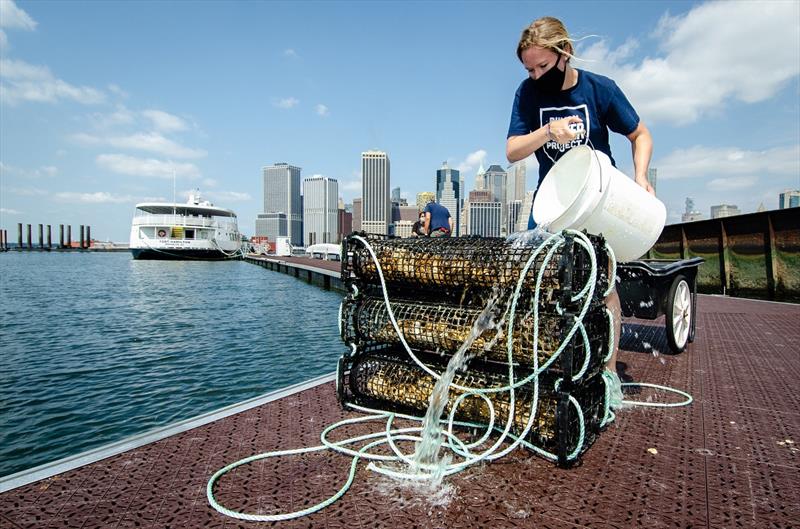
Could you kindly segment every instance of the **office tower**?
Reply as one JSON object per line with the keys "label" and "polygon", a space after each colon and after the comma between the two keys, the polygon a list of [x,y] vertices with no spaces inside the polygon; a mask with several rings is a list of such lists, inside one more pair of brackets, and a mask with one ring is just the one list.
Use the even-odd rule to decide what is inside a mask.
{"label": "office tower", "polygon": [[647,179],[650,184],[655,192],[657,192],[657,168],[652,167],[648,169],[647,175]]}
{"label": "office tower", "polygon": [[310,178],[306,178],[303,183],[304,195],[304,206],[303,215],[304,237],[307,246],[320,243],[333,243],[339,241],[338,224],[338,184],[337,180],[323,176],[315,176]]}
{"label": "office tower", "polygon": [[255,233],[256,237],[266,237],[270,242],[275,242],[277,237],[287,236],[287,217],[285,213],[261,213],[257,215],[256,222]]}
{"label": "office tower", "polygon": [[362,198],[356,198],[353,200],[352,207],[353,218],[352,222],[353,230],[358,232],[362,231]]}
{"label": "office tower", "polygon": [[506,234],[510,234],[517,231],[518,219],[519,215],[521,214],[523,202],[522,200],[515,200],[508,203],[508,210],[507,221]]}
{"label": "office tower", "polygon": [[527,175],[526,168],[526,158],[510,165],[507,169],[509,180],[507,188],[506,202],[509,204],[517,200],[524,202],[526,190],[526,179]]}
{"label": "office tower", "polygon": [[710,210],[712,219],[732,216],[741,214],[740,209],[735,205],[731,205],[723,204],[721,205],[711,206]]}
{"label": "office tower", "polygon": [[528,224],[531,214],[534,198],[534,191],[527,191],[524,196],[521,209],[517,217],[516,231],[524,231],[528,229]]}
{"label": "office tower", "polygon": [[784,209],[796,207],[800,207],[800,190],[793,190],[787,189],[779,194],[779,209]]}
{"label": "office tower", "polygon": [[391,194],[391,201],[399,204],[401,200],[401,191],[400,187],[397,187],[392,189]]}
{"label": "office tower", "polygon": [[337,243],[341,242],[343,238],[347,236],[353,232],[353,216],[352,212],[349,212],[344,209],[338,209],[338,231],[339,235]]}
{"label": "office tower", "polygon": [[483,162],[481,160],[479,168],[476,174],[475,190],[482,190],[486,189],[485,174],[485,170],[483,166]]}
{"label": "office tower", "polygon": [[469,207],[469,223],[470,235],[479,235],[485,237],[499,237],[501,234],[501,218],[502,204],[493,200],[492,202],[470,202]]}
{"label": "office tower", "polygon": [[508,175],[499,165],[493,164],[486,171],[484,176],[485,180],[485,189],[491,191],[493,200],[497,202],[501,203],[501,234],[506,235],[507,216],[508,215],[506,199],[507,195],[507,181]]}
{"label": "office tower", "polygon": [[[303,243],[302,230],[302,207],[300,190],[301,176],[301,168],[284,163],[278,163],[271,166],[266,166],[262,168],[264,191],[264,211],[265,217],[261,218],[267,222],[263,225],[267,232],[257,234],[268,237],[272,241],[281,236],[288,236],[292,244],[300,247]],[[285,228],[280,221],[280,214],[285,215]]]}
{"label": "office tower", "polygon": [[449,168],[446,160],[440,169],[436,171],[436,199],[439,204],[447,208],[454,222],[454,227],[453,236],[458,236],[461,232],[461,209],[463,201],[460,174],[458,170]]}
{"label": "office tower", "polygon": [[695,209],[694,201],[691,197],[687,197],[685,201],[685,211],[682,215],[682,222],[690,222],[700,220],[702,220],[703,216],[700,212]]}
{"label": "office tower", "polygon": [[338,199],[338,209],[345,209],[345,204],[343,198],[340,196]]}
{"label": "office tower", "polygon": [[367,151],[362,153],[362,189],[363,195],[361,227],[366,233],[388,234],[391,221],[390,181],[390,163],[387,153],[379,151]]}
{"label": "office tower", "polygon": [[436,199],[436,194],[433,192],[429,192],[425,191],[427,192],[422,192],[417,194],[417,206],[420,211],[424,209],[428,202]]}

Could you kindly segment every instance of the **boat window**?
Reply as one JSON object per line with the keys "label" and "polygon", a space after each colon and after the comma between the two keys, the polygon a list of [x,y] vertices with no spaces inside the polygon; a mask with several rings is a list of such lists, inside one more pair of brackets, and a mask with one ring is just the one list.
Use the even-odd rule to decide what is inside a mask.
{"label": "boat window", "polygon": [[194,239],[195,237],[195,230],[193,229],[186,229],[184,233],[184,238],[187,239]]}

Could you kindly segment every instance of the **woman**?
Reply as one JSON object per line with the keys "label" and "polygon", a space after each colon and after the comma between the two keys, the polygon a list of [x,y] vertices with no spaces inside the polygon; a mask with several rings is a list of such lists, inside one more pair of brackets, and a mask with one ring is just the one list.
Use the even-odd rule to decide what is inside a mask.
{"label": "woman", "polygon": [[[650,193],[655,194],[646,177],[652,151],[652,139],[650,133],[618,86],[609,78],[571,67],[570,61],[574,56],[572,42],[563,23],[554,17],[541,17],[523,31],[517,49],[517,55],[529,75],[520,85],[515,95],[507,139],[507,159],[513,163],[535,153],[539,164],[538,187],[556,160],[572,147],[585,144],[605,153],[614,165],[609,143],[609,130],[626,136],[631,142],[636,182]],[[621,328],[621,312],[619,298],[615,290],[604,301],[615,317],[615,338],[614,351],[606,367],[616,375],[616,358]],[[535,228],[535,220],[530,213],[529,229]]]}
{"label": "woman", "polygon": [[535,152],[539,165],[538,186],[557,159],[573,146],[587,144],[607,154],[614,164],[609,144],[609,130],[622,134],[631,141],[636,182],[653,195],[653,190],[647,179],[647,171],[652,151],[652,139],[650,133],[618,86],[609,78],[571,67],[570,60],[574,58],[572,42],[563,23],[554,17],[541,17],[524,30],[517,48],[517,55],[529,75],[520,85],[515,96],[507,138],[507,158],[512,163],[525,158]]}

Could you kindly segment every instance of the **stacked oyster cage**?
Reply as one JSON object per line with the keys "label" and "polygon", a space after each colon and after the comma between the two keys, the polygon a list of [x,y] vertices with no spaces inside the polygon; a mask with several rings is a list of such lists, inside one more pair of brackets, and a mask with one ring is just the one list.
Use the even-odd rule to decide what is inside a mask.
{"label": "stacked oyster cage", "polygon": [[[589,252],[574,235],[563,233],[563,244],[547,259],[549,244],[534,257],[517,296],[510,350],[508,337],[510,306],[524,268],[544,239],[538,238],[522,244],[499,238],[428,238],[400,239],[354,233],[343,241],[342,279],[348,291],[340,310],[341,337],[351,350],[340,359],[337,374],[337,391],[340,403],[420,416],[425,413],[436,381],[413,360],[391,321],[372,249],[382,271],[387,295],[400,333],[415,357],[435,373],[443,373],[449,360],[473,333],[471,345],[464,351],[469,360],[465,369],[457,371],[453,384],[472,388],[499,388],[509,385],[509,360],[512,364],[514,380],[532,379],[515,390],[511,433],[520,434],[535,414],[524,441],[553,455],[563,467],[574,463],[599,434],[607,412],[605,384],[601,374],[609,345],[609,321],[601,299],[608,286],[608,260],[601,237],[587,236],[597,264],[593,275]],[[489,424],[489,406],[483,398],[470,394],[458,405],[455,420]],[[505,426],[511,410],[509,391],[489,393],[494,409],[494,425]],[[582,323],[586,333],[578,331],[561,347],[588,300],[576,298],[590,280],[596,284]],[[493,329],[475,330],[474,324],[479,317],[505,322]],[[447,416],[463,392],[451,387],[445,412]],[[534,386],[538,365],[538,393]],[[541,275],[537,303],[536,284]],[[538,336],[534,342],[534,329],[538,323]]]}

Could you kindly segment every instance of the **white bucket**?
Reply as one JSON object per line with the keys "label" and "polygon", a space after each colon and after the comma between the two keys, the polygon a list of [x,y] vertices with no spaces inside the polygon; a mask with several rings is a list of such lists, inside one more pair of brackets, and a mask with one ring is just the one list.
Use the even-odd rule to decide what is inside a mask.
{"label": "white bucket", "polygon": [[586,230],[590,234],[603,235],[613,250],[619,262],[634,260],[645,254],[657,240],[663,229],[666,218],[666,209],[663,203],[613,166],[607,155],[584,145],[570,150],[554,164],[539,187],[533,206],[533,217],[537,224],[553,233],[566,229]]}

